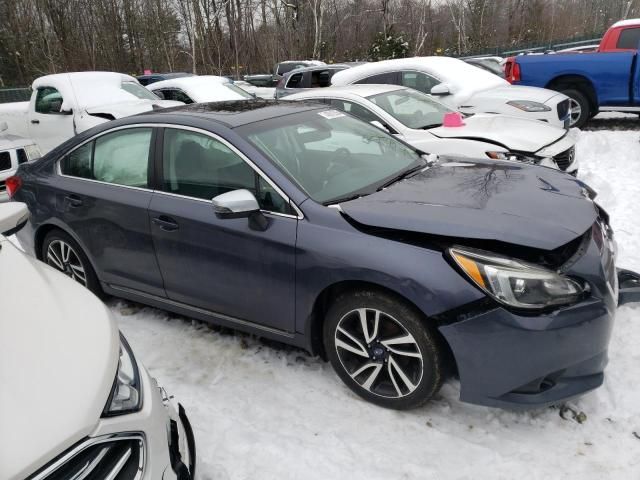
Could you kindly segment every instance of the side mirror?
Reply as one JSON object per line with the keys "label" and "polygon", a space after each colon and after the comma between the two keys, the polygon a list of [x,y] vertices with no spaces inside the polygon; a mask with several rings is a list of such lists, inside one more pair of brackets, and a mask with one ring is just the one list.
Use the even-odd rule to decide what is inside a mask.
{"label": "side mirror", "polygon": [[445,83],[441,83],[439,84],[434,86],[431,90],[431,94],[435,96],[443,96],[451,94],[451,91],[449,85]]}
{"label": "side mirror", "polygon": [[21,229],[26,223],[30,215],[26,204],[19,202],[0,203],[0,234],[7,236],[12,235]]}
{"label": "side mirror", "polygon": [[238,218],[247,217],[252,213],[259,212],[260,208],[255,196],[248,190],[244,189],[238,189],[217,196],[212,199],[212,202],[216,215],[222,218]]}
{"label": "side mirror", "polygon": [[249,226],[252,230],[265,231],[269,225],[269,220],[261,213],[259,205],[255,197],[249,190],[243,189],[239,189],[216,196],[211,200],[217,217],[224,219],[227,218],[249,218]]}

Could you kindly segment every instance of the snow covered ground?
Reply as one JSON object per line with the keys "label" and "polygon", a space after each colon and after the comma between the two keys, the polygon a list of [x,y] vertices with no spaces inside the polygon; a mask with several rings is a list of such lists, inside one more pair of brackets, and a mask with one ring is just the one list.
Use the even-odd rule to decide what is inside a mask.
{"label": "snow covered ground", "polygon": [[[363,402],[343,386],[329,365],[298,350],[231,332],[214,330],[202,324],[150,308],[112,300],[111,306],[136,353],[160,382],[185,405],[194,426],[199,453],[199,479],[370,479],[579,479],[640,479],[640,306],[620,307],[610,350],[610,362],[604,387],[572,403],[563,418],[557,408],[518,413],[463,404],[458,399],[459,388],[455,381],[447,382],[435,400],[419,410],[407,412],[388,411]],[[592,131],[579,132],[578,154],[581,164],[579,176],[599,192],[599,201],[610,213],[619,245],[619,265],[640,271],[640,131],[604,130],[600,128],[637,128],[637,117],[627,119],[618,117],[592,121]]]}

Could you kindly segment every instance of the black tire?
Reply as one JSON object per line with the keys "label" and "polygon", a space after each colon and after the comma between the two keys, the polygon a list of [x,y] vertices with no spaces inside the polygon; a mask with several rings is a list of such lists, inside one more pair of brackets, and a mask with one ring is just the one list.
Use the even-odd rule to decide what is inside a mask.
{"label": "black tire", "polygon": [[570,89],[560,91],[565,95],[578,104],[580,108],[580,112],[577,118],[571,117],[571,127],[580,128],[591,118],[592,109],[589,101],[586,95],[579,90]]}
{"label": "black tire", "polygon": [[[47,264],[75,280],[82,285],[86,287],[96,295],[101,298],[105,296],[95,272],[85,253],[80,246],[70,235],[59,229],[54,229],[47,233],[42,244],[41,259]],[[68,262],[64,262],[60,255],[54,258],[49,253],[50,247],[57,252],[61,242],[71,248],[72,255],[75,255],[77,262],[72,260]],[[80,271],[77,268],[79,264],[84,273],[85,282],[81,281]],[[74,258],[70,254],[69,258]],[[62,268],[60,267],[60,263],[62,263]]]}
{"label": "black tire", "polygon": [[[399,297],[375,290],[362,290],[339,296],[331,305],[326,315],[323,330],[324,343],[328,358],[337,374],[352,391],[364,399],[381,407],[399,410],[415,408],[427,402],[441,387],[444,374],[444,355],[437,333],[427,325],[421,313]],[[349,337],[345,336],[344,331],[357,335],[358,325],[362,325],[361,309],[365,309],[364,320],[367,327],[360,327],[361,338],[357,344]],[[391,352],[385,342],[403,337],[412,340],[401,344],[393,343]],[[344,347],[344,342],[348,342],[360,352],[356,354]],[[375,311],[380,311],[377,331],[375,330]],[[410,383],[403,382],[401,370]],[[369,383],[374,374],[376,378]]]}

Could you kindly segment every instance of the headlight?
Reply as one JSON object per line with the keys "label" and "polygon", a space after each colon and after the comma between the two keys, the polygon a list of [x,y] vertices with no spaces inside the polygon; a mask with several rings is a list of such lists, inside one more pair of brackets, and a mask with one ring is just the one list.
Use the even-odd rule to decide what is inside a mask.
{"label": "headlight", "polygon": [[512,259],[480,250],[454,247],[449,249],[451,257],[472,282],[489,295],[498,301],[509,306],[522,309],[540,309],[548,307],[570,304],[582,298],[588,289],[572,279],[563,276],[553,271],[516,259]]}
{"label": "headlight", "polygon": [[506,152],[492,151],[487,151],[486,154],[489,158],[496,160],[504,160],[517,161],[525,163],[536,164],[540,162],[541,158],[533,155],[527,155],[519,153]]}
{"label": "headlight", "polygon": [[537,102],[524,100],[518,101],[511,101],[507,102],[507,104],[514,107],[527,112],[544,112],[551,111],[551,108],[541,103]]}
{"label": "headlight", "polygon": [[117,373],[114,382],[110,396],[105,408],[103,416],[112,416],[130,413],[140,410],[142,403],[142,392],[138,367],[134,356],[129,345],[122,334],[120,336],[120,355]]}

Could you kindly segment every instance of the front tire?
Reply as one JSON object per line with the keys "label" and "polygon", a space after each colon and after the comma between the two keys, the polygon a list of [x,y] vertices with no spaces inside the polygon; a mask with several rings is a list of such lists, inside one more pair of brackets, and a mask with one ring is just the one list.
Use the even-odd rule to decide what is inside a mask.
{"label": "front tire", "polygon": [[87,288],[101,298],[104,296],[100,283],[86,255],[80,246],[71,236],[59,229],[55,229],[47,233],[44,239],[42,247],[41,256],[42,260],[50,266],[61,272]]}
{"label": "front tire", "polygon": [[583,92],[573,89],[567,89],[560,92],[567,96],[570,98],[570,127],[581,128],[591,117],[591,106],[587,97]]}
{"label": "front tire", "polygon": [[386,293],[370,290],[364,290],[339,296],[330,308],[325,319],[323,337],[328,358],[337,374],[351,390],[364,399],[379,406],[400,410],[415,408],[428,401],[440,389],[443,378],[443,353],[436,333],[426,325],[422,316],[415,308],[399,298]]}

